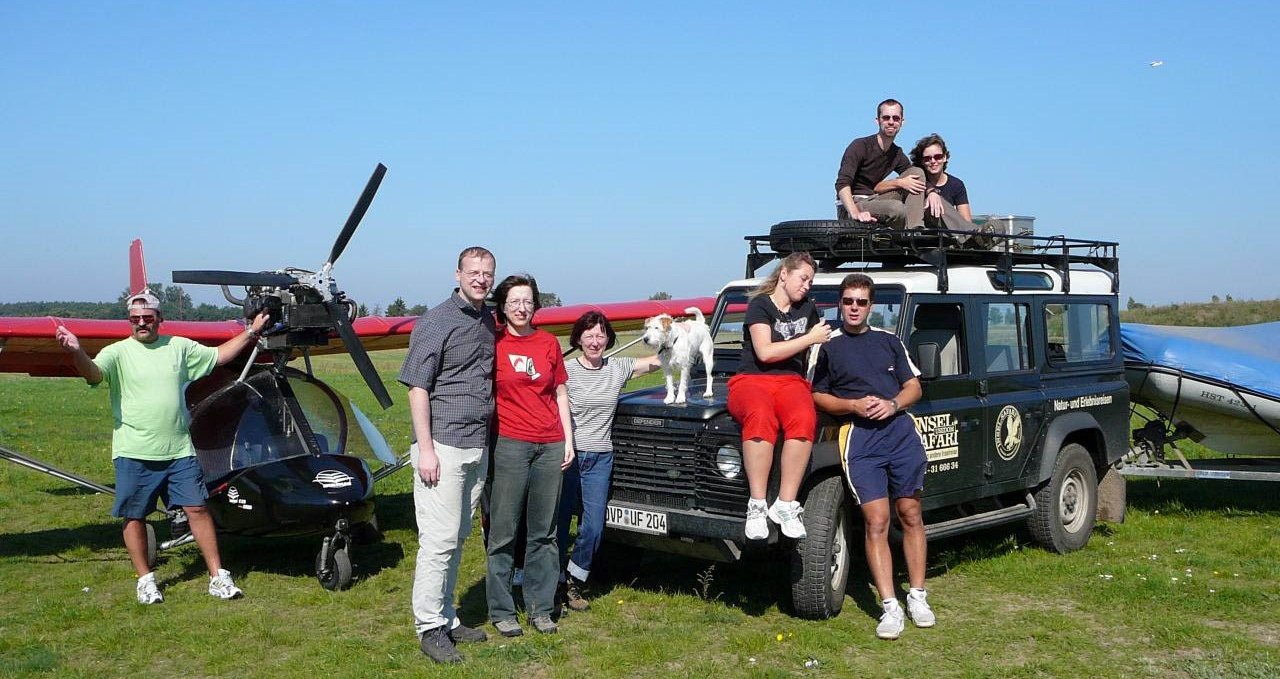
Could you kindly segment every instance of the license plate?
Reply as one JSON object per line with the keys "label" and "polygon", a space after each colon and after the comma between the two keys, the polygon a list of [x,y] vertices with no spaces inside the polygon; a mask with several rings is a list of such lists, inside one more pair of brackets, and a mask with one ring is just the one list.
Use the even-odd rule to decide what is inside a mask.
{"label": "license plate", "polygon": [[657,535],[667,535],[667,514],[611,504],[607,506],[606,519],[606,525],[625,530]]}

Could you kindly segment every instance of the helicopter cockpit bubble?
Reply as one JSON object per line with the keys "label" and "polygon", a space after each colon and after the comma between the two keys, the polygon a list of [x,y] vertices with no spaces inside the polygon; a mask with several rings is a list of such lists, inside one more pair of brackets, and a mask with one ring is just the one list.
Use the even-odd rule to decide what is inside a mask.
{"label": "helicopter cockpit bubble", "polygon": [[389,446],[367,417],[354,411],[349,400],[322,382],[311,380],[301,371],[286,367],[284,373],[288,379],[280,378],[268,370],[256,370],[243,382],[231,383],[200,401],[192,413],[191,436],[208,483],[232,472],[291,457],[310,454],[351,455],[364,459],[372,470],[396,462]]}

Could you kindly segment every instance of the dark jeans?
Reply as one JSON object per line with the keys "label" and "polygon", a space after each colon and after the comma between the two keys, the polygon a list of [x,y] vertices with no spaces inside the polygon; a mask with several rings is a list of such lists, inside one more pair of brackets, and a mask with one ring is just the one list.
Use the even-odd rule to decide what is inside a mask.
{"label": "dark jeans", "polygon": [[499,436],[493,451],[493,469],[490,486],[490,516],[486,586],[490,620],[495,622],[516,617],[512,585],[518,526],[523,515],[527,531],[523,593],[529,618],[552,615],[558,578],[557,517],[563,475],[560,468],[564,455],[564,442],[530,443]]}
{"label": "dark jeans", "polygon": [[[613,466],[613,455],[612,451],[603,453],[577,451],[574,462],[564,475],[564,487],[561,495],[559,529],[560,564],[577,580],[586,582],[601,540]],[[571,559],[569,555],[569,525],[572,517],[581,507],[576,540],[573,545]]]}

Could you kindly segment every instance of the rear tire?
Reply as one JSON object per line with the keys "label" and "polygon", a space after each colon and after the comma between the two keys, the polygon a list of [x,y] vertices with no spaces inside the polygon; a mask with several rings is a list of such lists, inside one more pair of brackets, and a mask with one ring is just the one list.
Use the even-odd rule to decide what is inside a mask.
{"label": "rear tire", "polygon": [[836,474],[819,482],[809,492],[804,503],[804,520],[807,537],[793,542],[791,565],[791,592],[793,612],[799,617],[811,619],[826,619],[838,615],[842,608],[851,564],[850,513],[845,505],[844,480]]}
{"label": "rear tire", "polygon": [[1089,542],[1096,520],[1098,493],[1096,471],[1091,457],[1086,449],[1078,444],[1069,444],[1060,450],[1052,477],[1035,494],[1036,509],[1028,519],[1028,527],[1034,540],[1043,547],[1059,554],[1081,549]]}
{"label": "rear tire", "polygon": [[146,560],[149,568],[154,569],[158,560],[158,544],[155,530],[153,525],[148,522],[144,522],[145,528],[145,536]]}

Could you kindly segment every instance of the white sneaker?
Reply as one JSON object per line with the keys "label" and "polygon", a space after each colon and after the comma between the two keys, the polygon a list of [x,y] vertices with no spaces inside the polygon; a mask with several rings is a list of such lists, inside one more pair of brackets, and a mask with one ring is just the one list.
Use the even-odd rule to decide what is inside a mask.
{"label": "white sneaker", "polygon": [[803,508],[798,501],[784,502],[776,500],[768,510],[768,517],[781,526],[781,531],[785,536],[795,539],[802,539],[806,537],[807,533],[802,520]]}
{"label": "white sneaker", "polygon": [[933,627],[936,623],[936,617],[927,601],[927,592],[923,589],[912,589],[907,595],[907,613],[917,627],[924,628]]}
{"label": "white sneaker", "polygon": [[904,629],[904,611],[896,598],[884,601],[884,612],[876,629],[877,638],[888,640],[894,640],[898,638]]}
{"label": "white sneaker", "polygon": [[747,506],[746,516],[745,533],[746,538],[750,540],[762,540],[767,538],[769,534],[768,525],[768,511],[767,504],[762,500],[750,499]]}
{"label": "white sneaker", "polygon": [[221,599],[228,600],[239,598],[243,596],[243,592],[233,582],[230,572],[225,569],[219,569],[217,576],[210,579],[209,590],[210,595]]}
{"label": "white sneaker", "polygon": [[155,573],[151,572],[146,575],[139,578],[136,585],[136,591],[137,599],[140,604],[149,605],[163,602],[163,597],[155,581]]}

